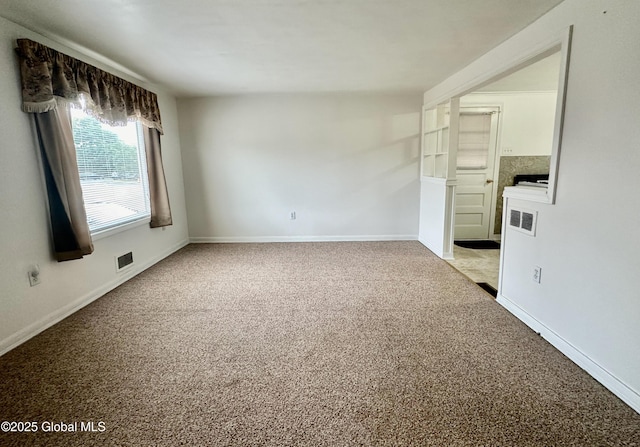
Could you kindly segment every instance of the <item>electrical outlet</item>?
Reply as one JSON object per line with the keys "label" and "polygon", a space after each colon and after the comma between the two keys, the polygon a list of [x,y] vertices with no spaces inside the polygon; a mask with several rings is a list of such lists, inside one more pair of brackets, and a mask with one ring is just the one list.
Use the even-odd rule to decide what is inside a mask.
{"label": "electrical outlet", "polygon": [[296,220],[296,212],[294,211],[293,210],[290,214],[290,220]]}
{"label": "electrical outlet", "polygon": [[534,282],[539,284],[541,281],[541,267],[535,265],[532,278]]}
{"label": "electrical outlet", "polygon": [[29,282],[31,287],[38,285],[41,281],[40,276],[40,270],[38,265],[36,264],[35,264],[30,267],[30,269],[28,273]]}

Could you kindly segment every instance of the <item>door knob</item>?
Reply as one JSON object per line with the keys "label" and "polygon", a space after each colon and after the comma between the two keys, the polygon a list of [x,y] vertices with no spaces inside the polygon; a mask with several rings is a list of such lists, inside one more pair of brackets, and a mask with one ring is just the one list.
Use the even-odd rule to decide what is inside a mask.
{"label": "door knob", "polygon": [[487,179],[486,182],[486,184],[490,184],[494,182],[492,179]]}

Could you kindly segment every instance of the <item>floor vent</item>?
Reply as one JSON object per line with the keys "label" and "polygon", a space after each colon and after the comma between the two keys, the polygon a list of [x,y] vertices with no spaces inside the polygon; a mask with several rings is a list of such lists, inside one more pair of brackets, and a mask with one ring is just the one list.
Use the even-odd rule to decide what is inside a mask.
{"label": "floor vent", "polygon": [[478,282],[480,283],[476,283],[477,285],[488,293],[493,297],[496,298],[497,296],[497,291],[494,287],[489,284],[485,282]]}
{"label": "floor vent", "polygon": [[132,265],[133,265],[133,256],[131,251],[127,253],[120,256],[116,257],[116,271],[118,272],[128,268]]}

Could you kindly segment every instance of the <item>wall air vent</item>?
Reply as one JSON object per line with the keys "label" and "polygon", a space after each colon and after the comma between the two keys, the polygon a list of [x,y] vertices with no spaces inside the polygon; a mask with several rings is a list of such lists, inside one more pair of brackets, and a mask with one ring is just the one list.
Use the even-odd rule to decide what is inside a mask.
{"label": "wall air vent", "polygon": [[521,217],[521,212],[517,210],[512,209],[510,212],[510,226],[518,228],[520,227]]}
{"label": "wall air vent", "polygon": [[533,231],[533,225],[534,215],[531,213],[523,212],[522,215],[521,224],[521,228],[529,232]]}
{"label": "wall air vent", "polygon": [[508,216],[509,222],[509,227],[513,229],[531,236],[535,236],[537,219],[537,211],[521,209],[512,209],[509,210]]}
{"label": "wall air vent", "polygon": [[133,265],[133,256],[131,251],[127,253],[120,256],[116,257],[116,271],[119,272],[128,268],[132,265]]}

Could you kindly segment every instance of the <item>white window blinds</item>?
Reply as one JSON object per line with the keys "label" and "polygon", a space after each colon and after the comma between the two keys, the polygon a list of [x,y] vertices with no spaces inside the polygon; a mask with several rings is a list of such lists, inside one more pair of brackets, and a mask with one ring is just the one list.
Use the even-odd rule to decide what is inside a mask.
{"label": "white window blinds", "polygon": [[491,128],[491,114],[466,113],[460,115],[459,128],[459,142],[457,156],[457,169],[483,169],[487,168],[489,149],[489,144]]}
{"label": "white window blinds", "polygon": [[92,234],[116,227],[137,220],[148,219],[150,215],[147,173],[144,151],[144,146],[138,122],[130,122],[125,126],[111,126],[102,123],[80,110],[71,109],[73,134],[77,157],[80,179],[89,227]]}

